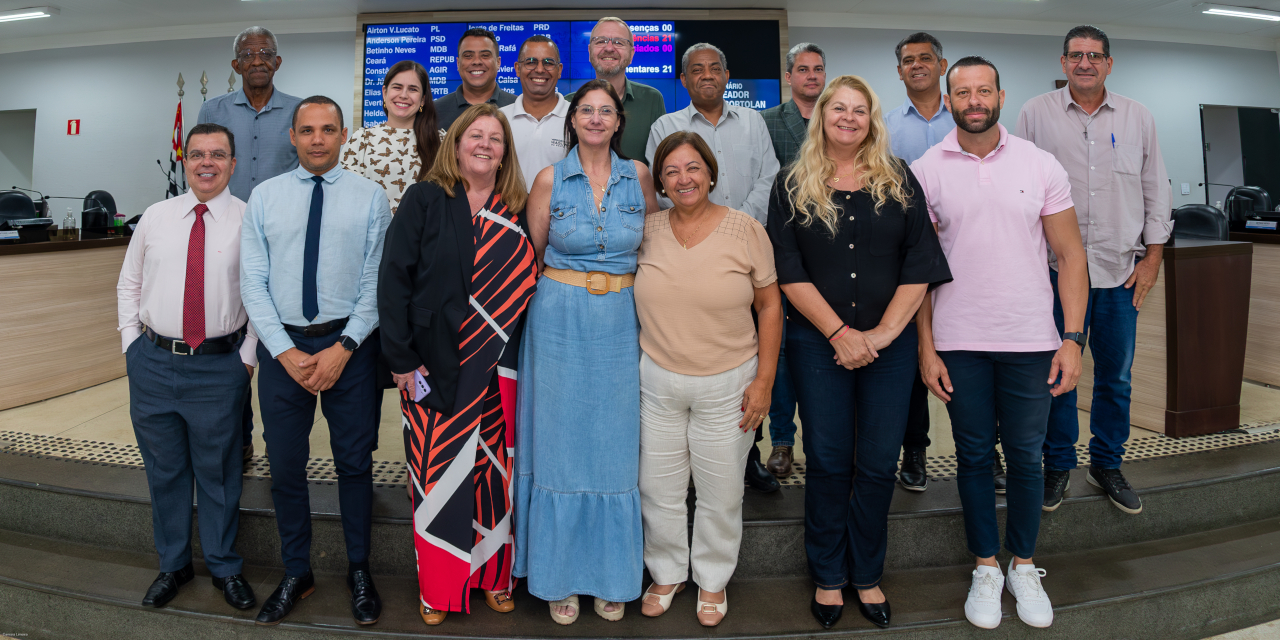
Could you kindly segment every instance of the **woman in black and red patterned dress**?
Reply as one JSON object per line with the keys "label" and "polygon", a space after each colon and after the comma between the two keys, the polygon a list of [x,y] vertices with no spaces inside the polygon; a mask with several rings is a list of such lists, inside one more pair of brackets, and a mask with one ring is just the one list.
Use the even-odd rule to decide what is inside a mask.
{"label": "woman in black and red patterned dress", "polygon": [[535,288],[537,265],[523,213],[527,195],[505,117],[491,104],[473,105],[452,125],[425,180],[409,188],[387,233],[378,291],[383,350],[401,392],[420,592],[420,614],[428,626],[442,623],[448,611],[468,611],[470,589],[483,589],[488,606],[500,612],[511,612],[511,476],[514,447],[515,359],[527,303]]}

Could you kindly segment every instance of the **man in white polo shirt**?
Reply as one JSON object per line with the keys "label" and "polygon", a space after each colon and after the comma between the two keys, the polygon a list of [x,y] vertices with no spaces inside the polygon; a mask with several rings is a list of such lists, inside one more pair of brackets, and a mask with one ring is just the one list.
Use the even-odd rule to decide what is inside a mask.
{"label": "man in white polo shirt", "polygon": [[565,121],[570,103],[555,89],[563,71],[558,49],[552,39],[543,35],[534,35],[525,40],[521,46],[516,64],[516,72],[521,84],[522,93],[512,104],[499,108],[509,121],[526,188],[531,188],[538,172],[564,158],[568,148],[565,130]]}

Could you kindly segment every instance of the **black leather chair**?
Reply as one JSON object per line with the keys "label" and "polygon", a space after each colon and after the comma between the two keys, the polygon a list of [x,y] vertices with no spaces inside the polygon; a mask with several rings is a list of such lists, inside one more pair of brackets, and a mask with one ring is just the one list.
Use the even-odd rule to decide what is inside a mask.
{"label": "black leather chair", "polygon": [[1173,238],[1178,239],[1217,240],[1225,241],[1229,239],[1229,232],[1227,216],[1221,211],[1213,206],[1203,204],[1189,204],[1178,208],[1173,213]]}
{"label": "black leather chair", "polygon": [[113,222],[113,218],[117,211],[116,204],[110,193],[103,190],[94,190],[85,196],[82,213],[82,238],[108,238]]}
{"label": "black leather chair", "polygon": [[31,198],[25,193],[18,191],[0,191],[0,223],[12,220],[22,220],[37,218],[35,206]]}
{"label": "black leather chair", "polygon": [[1227,196],[1225,203],[1226,214],[1229,221],[1240,221],[1253,216],[1254,211],[1269,212],[1273,210],[1272,201],[1268,192],[1260,187],[1252,186],[1238,186],[1231,189]]}

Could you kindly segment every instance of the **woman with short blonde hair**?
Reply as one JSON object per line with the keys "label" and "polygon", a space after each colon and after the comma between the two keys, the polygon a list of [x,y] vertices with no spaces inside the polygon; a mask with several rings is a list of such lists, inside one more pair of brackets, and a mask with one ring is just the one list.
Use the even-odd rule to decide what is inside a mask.
{"label": "woman with short blonde hair", "polygon": [[846,75],[834,79],[818,98],[806,140],[790,170],[779,174],[772,193],[768,221],[779,281],[792,309],[786,329],[786,353],[798,400],[806,461],[805,545],[811,576],[817,587],[810,610],[824,627],[831,628],[843,612],[841,589],[851,584],[858,589],[861,613],[878,626],[888,626],[891,609],[879,587],[886,550],[887,518],[916,366],[916,334],[911,322],[929,286],[952,279],[915,179],[905,164],[892,155],[878,97],[861,77]]}

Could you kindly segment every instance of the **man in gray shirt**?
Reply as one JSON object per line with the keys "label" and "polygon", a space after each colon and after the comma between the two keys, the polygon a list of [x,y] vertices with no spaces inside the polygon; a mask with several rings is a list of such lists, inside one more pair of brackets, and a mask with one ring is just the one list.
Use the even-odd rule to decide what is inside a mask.
{"label": "man in gray shirt", "polygon": [[[683,55],[681,81],[689,93],[691,102],[685,109],[662,116],[652,125],[646,148],[646,157],[654,173],[662,170],[651,165],[659,142],[675,131],[689,131],[699,134],[715,154],[721,173],[715,177],[716,187],[710,194],[710,201],[747,213],[763,224],[766,219],[769,196],[775,176],[780,168],[766,124],[762,116],[752,109],[728,104],[723,96],[730,75],[723,52],[711,44],[699,43],[691,46]],[[671,206],[670,200],[660,196],[659,200],[664,209]]]}
{"label": "man in gray shirt", "polygon": [[293,112],[301,100],[274,89],[273,78],[281,63],[276,38],[273,33],[265,28],[254,26],[244,30],[234,39],[232,69],[242,77],[242,89],[207,100],[202,107],[197,118],[197,124],[212,123],[222,125],[231,131],[238,143],[237,166],[229,185],[232,195],[247,202],[254,187],[269,179],[298,167],[298,155],[288,136]]}

